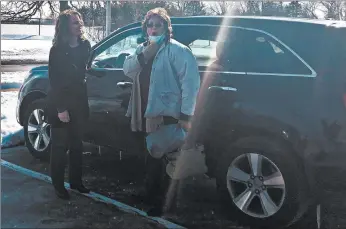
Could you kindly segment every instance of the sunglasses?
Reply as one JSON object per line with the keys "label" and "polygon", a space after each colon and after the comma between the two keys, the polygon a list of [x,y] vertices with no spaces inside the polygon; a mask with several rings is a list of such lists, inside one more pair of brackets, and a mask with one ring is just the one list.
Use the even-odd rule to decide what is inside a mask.
{"label": "sunglasses", "polygon": [[147,26],[147,28],[153,28],[153,27],[157,28],[161,28],[163,25],[160,23],[156,24],[152,23],[148,23]]}

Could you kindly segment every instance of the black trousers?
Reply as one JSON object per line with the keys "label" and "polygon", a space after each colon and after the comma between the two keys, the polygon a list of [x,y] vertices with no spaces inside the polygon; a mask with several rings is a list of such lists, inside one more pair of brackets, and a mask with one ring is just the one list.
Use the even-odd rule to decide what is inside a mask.
{"label": "black trousers", "polygon": [[82,161],[83,147],[82,138],[83,136],[82,125],[78,124],[75,122],[71,123],[73,122],[61,125],[52,125],[51,132],[51,137],[52,141],[51,148],[50,169],[52,182],[55,188],[60,188],[64,186],[64,177],[66,164],[67,154],[68,150],[69,166],[69,182],[71,185],[78,186],[82,184]]}
{"label": "black trousers", "polygon": [[169,211],[175,204],[178,194],[181,183],[177,180],[173,180],[168,176],[166,172],[166,168],[167,162],[165,158],[159,159],[154,158],[148,154],[146,161],[146,168],[145,189],[147,194],[147,198],[151,199],[151,202],[155,207],[162,208],[166,211]]}
{"label": "black trousers", "polygon": [[[146,140],[145,138],[147,134],[144,132],[139,132],[138,135],[139,140],[142,147],[143,151],[146,155],[146,166],[145,185],[145,189],[147,197],[151,199],[153,204],[159,207],[165,207],[169,209],[173,201],[175,201],[176,195],[176,188],[177,184],[168,176],[166,172],[166,168],[167,162],[165,158],[158,159],[151,156],[147,150],[146,145]],[[175,124],[179,121],[171,117],[164,117],[164,125]]]}

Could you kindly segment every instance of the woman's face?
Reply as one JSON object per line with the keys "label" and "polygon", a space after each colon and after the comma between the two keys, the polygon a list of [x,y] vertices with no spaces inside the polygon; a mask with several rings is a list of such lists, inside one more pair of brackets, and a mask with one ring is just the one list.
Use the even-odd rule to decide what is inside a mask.
{"label": "woman's face", "polygon": [[158,16],[153,16],[148,20],[147,25],[147,32],[148,36],[159,36],[163,34],[165,32],[163,20]]}
{"label": "woman's face", "polygon": [[70,16],[69,25],[69,31],[72,36],[80,36],[82,33],[83,22],[82,21],[79,17],[78,15],[72,15]]}

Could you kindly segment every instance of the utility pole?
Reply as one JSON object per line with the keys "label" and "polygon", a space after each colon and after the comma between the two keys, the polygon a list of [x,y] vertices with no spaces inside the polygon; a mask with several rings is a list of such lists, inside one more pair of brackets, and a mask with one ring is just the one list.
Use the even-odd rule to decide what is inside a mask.
{"label": "utility pole", "polygon": [[41,34],[41,23],[42,15],[42,11],[40,8],[39,13],[40,13],[39,24],[39,37]]}
{"label": "utility pole", "polygon": [[108,0],[106,2],[106,36],[108,36],[110,34],[111,30],[111,2],[112,1]]}

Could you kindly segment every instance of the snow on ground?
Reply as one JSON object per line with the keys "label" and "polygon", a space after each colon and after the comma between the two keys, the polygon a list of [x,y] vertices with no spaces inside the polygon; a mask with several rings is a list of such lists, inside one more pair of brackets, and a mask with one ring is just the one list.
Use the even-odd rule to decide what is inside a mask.
{"label": "snow on ground", "polygon": [[33,64],[38,63],[48,63],[49,52],[52,45],[52,40],[1,40],[1,60],[2,64],[12,64],[29,63]]}
{"label": "snow on ground", "polygon": [[28,72],[26,71],[23,71],[19,72],[2,72],[1,75],[1,89],[4,90],[18,88],[21,86],[24,80],[24,79],[28,74]]}
{"label": "snow on ground", "polygon": [[[5,24],[1,24],[1,64],[41,64],[48,63],[49,52],[52,45],[52,41],[54,34],[54,25],[42,25],[41,28],[40,36],[39,37],[38,25]],[[31,38],[25,38],[25,35],[37,35]],[[89,38],[87,38],[91,41],[92,45],[96,43]],[[89,28],[90,32],[94,29]]]}
{"label": "snow on ground", "polygon": [[23,131],[22,126],[19,125],[16,120],[16,109],[18,92],[16,91],[13,91],[9,92],[1,92],[1,147],[8,147],[18,145],[24,142],[24,135]]}
{"label": "snow on ground", "polygon": [[41,25],[41,27],[39,30],[39,25],[35,25],[15,24],[1,24],[1,34],[22,34],[35,35],[39,35],[39,31],[40,33],[40,35],[47,36],[54,36],[55,25]]}
{"label": "snow on ground", "polygon": [[29,74],[28,71],[21,71],[19,72],[1,72],[1,82],[4,83],[23,83],[24,80],[27,75]]}
{"label": "snow on ground", "polygon": [[17,123],[16,116],[16,107],[17,103],[18,91],[3,91],[7,88],[13,88],[12,85],[20,86],[24,80],[28,73],[28,72],[25,71],[21,72],[1,72],[1,90],[2,88],[1,95],[1,141],[2,139],[1,147],[8,147],[20,144],[24,141],[23,131],[21,126]]}
{"label": "snow on ground", "polygon": [[[2,64],[6,64],[37,63],[47,63],[48,61],[49,51],[52,44],[52,39],[40,40],[6,40],[2,38],[1,41],[1,60]],[[39,35],[39,25],[7,24],[1,24],[1,31],[2,37],[17,35]],[[41,36],[45,36],[54,37],[54,25],[41,25],[40,34]]]}

